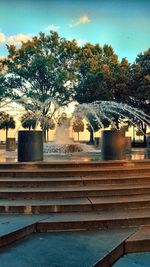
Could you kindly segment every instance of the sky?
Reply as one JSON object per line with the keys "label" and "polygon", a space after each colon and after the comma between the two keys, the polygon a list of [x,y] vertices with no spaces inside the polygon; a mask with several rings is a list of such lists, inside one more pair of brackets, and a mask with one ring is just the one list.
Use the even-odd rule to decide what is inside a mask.
{"label": "sky", "polygon": [[93,44],[98,43],[102,46],[106,43],[112,46],[119,59],[126,57],[130,63],[133,63],[137,55],[138,54],[147,50],[150,46],[150,0],[0,0],[0,58],[7,55],[6,43],[11,44],[19,45],[21,41],[25,41],[35,35],[42,31],[48,34],[51,29],[58,32],[60,36],[69,39],[76,39],[79,45],[84,45],[87,41]]}

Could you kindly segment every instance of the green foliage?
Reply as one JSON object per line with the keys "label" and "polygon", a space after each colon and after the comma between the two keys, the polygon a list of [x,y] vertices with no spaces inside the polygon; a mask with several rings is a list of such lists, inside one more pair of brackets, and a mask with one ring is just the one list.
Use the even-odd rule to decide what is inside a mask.
{"label": "green foliage", "polygon": [[77,117],[73,122],[73,123],[72,127],[74,132],[78,133],[78,142],[79,140],[79,133],[84,131],[84,124],[81,118]]}
{"label": "green foliage", "polygon": [[[51,103],[53,100],[53,106],[57,100],[59,106],[65,105],[72,100],[73,92],[73,88],[75,81],[75,68],[76,70],[75,62],[76,54],[78,50],[77,45],[75,41],[69,41],[63,38],[60,38],[56,32],[51,32],[50,36],[43,33],[40,33],[38,37],[34,37],[26,43],[22,43],[21,47],[17,49],[14,45],[8,46],[8,56],[4,63],[5,68],[7,68],[7,72],[10,76],[7,76],[7,82],[9,86],[12,90],[14,98],[19,101],[24,106],[26,110],[36,111],[42,108],[43,115],[47,115],[51,107]],[[46,105],[42,106],[44,102]]]}
{"label": "green foliage", "polygon": [[109,100],[110,96],[110,94],[108,90],[107,91],[105,76],[110,72],[108,64],[111,65],[113,61],[113,65],[114,63],[114,57],[116,60],[116,55],[114,54],[113,49],[109,46],[105,45],[101,48],[97,43],[96,45],[86,44],[80,51],[79,55],[78,80],[78,81],[75,88],[76,96],[75,94],[75,99],[80,103],[89,103],[93,102],[97,100]]}
{"label": "green foliage", "polygon": [[3,67],[3,61],[1,58],[0,63],[0,100],[1,104],[0,107],[2,104],[2,107],[4,103],[2,102],[6,102],[6,98],[10,96],[10,92],[8,88],[7,89],[7,85],[5,73]]}
{"label": "green foliage", "polygon": [[16,125],[14,118],[8,114],[4,112],[1,112],[0,115],[0,129],[2,129],[6,131],[6,140],[8,136],[8,134],[9,129],[15,129]]}
{"label": "green foliage", "polygon": [[27,112],[23,114],[21,118],[21,124],[23,128],[31,130],[31,129],[35,129],[37,125],[37,119],[36,115],[32,112]]}
{"label": "green foliage", "polygon": [[95,101],[104,100],[121,100],[128,96],[128,87],[130,79],[130,65],[126,59],[127,58],[123,58],[121,62],[119,63],[117,55],[114,52],[111,46],[105,45],[101,48],[98,44],[96,45],[87,44],[80,50],[80,58],[78,72],[78,82],[75,89],[76,93],[75,98],[79,103],[90,103]]}
{"label": "green foliage", "polygon": [[135,62],[132,67],[132,77],[131,88],[130,95],[131,93],[133,103],[148,114],[150,115],[150,49],[148,50],[142,54],[138,55]]}
{"label": "green foliage", "polygon": [[[37,123],[37,117],[40,118],[42,129],[48,130],[54,127],[54,123],[51,120],[53,116],[61,106],[66,105],[73,100],[79,103],[89,103],[101,100],[112,100],[125,102],[141,109],[150,116],[150,49],[137,56],[134,64],[129,64],[126,58],[123,58],[120,63],[112,47],[106,44],[102,47],[98,44],[94,45],[87,43],[82,47],[78,47],[75,40],[70,41],[60,37],[56,32],[50,32],[49,36],[42,33],[34,37],[29,41],[22,44],[20,48],[11,45],[7,46],[8,50],[8,57],[0,61],[0,101],[5,103],[5,99],[9,97],[23,105],[26,111],[35,116],[31,119],[27,120],[23,123],[25,128],[34,129]],[[97,121],[89,115],[89,122],[87,128],[91,134],[99,129]],[[111,115],[112,119],[118,128],[120,123],[126,115],[125,111],[122,116],[112,112]],[[64,113],[58,120],[59,125],[66,123],[66,126],[69,127],[70,121]],[[109,121],[102,119],[104,125],[108,125]],[[146,132],[146,128],[143,123],[141,127],[144,132]],[[138,119],[134,123],[139,124]]]}
{"label": "green foliage", "polygon": [[80,103],[90,103],[95,101],[96,100],[107,99],[109,98],[108,93],[103,86],[104,82],[104,77],[102,73],[94,71],[95,72],[91,72],[87,73],[85,77],[81,80],[80,84],[76,89],[76,100]]}
{"label": "green foliage", "polygon": [[77,118],[76,119],[73,123],[73,127],[72,125],[73,129],[73,131],[76,132],[83,132],[84,130],[84,124],[82,120],[83,119]]}
{"label": "green foliage", "polygon": [[51,116],[45,115],[47,116],[42,117],[40,120],[40,124],[41,128],[43,131],[44,136],[44,140],[45,142],[48,141],[48,134],[49,130],[53,130],[55,127],[55,123]]}
{"label": "green foliage", "polygon": [[4,74],[0,73],[0,100],[3,99],[4,95],[5,97],[5,88],[4,83],[5,85],[5,79]]}
{"label": "green foliage", "polygon": [[[129,94],[130,94],[131,103],[137,108],[138,108],[143,111],[148,115],[150,116],[150,49],[148,49],[148,50],[141,54],[137,56],[135,63],[132,66],[132,77],[130,85],[130,90]],[[146,134],[147,128],[146,124],[142,123],[137,120],[136,119],[136,124],[141,128],[143,133],[145,133],[144,138],[144,142],[146,146]]]}
{"label": "green foliage", "polygon": [[44,130],[51,130],[55,129],[55,123],[53,119],[49,116],[48,115],[44,117],[40,120],[41,128]]}

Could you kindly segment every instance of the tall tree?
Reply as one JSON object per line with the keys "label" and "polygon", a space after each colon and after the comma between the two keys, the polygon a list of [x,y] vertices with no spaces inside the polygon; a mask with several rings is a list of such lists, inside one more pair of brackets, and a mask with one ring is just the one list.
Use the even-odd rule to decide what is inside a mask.
{"label": "tall tree", "polygon": [[26,43],[24,42],[19,49],[13,45],[8,46],[8,55],[7,59],[3,60],[3,65],[7,72],[7,84],[12,89],[11,93],[17,101],[23,105],[27,111],[41,111],[41,115],[45,116],[49,113],[54,114],[58,107],[65,105],[72,100],[73,92],[73,88],[76,78],[75,74],[76,64],[76,55],[78,51],[78,47],[75,40],[71,41],[59,37],[59,35],[55,32],[51,32],[48,36],[41,32],[38,37],[34,37]]}
{"label": "tall tree", "polygon": [[97,100],[109,100],[111,96],[109,91],[108,91],[106,86],[105,75],[109,73],[110,71],[110,64],[116,64],[116,61],[117,57],[114,53],[112,48],[110,46],[106,45],[105,44],[102,48],[97,44],[95,45],[87,44],[83,47],[82,47],[79,53],[78,70],[78,81],[75,88],[76,93],[75,98],[79,103],[89,103],[93,102]]}
{"label": "tall tree", "polygon": [[[90,103],[101,100],[112,101],[124,101],[128,96],[128,87],[130,79],[130,65],[125,57],[119,63],[117,55],[114,52],[111,46],[105,45],[101,47],[97,45],[86,44],[81,50],[79,54],[80,56],[78,75],[78,82],[76,85],[76,93],[75,97],[78,103]],[[119,127],[119,121],[121,118],[115,114],[112,113],[112,117],[113,117],[116,123],[117,127]]]}
{"label": "tall tree", "polygon": [[[145,112],[146,114],[150,116],[150,48],[146,51],[138,55],[135,62],[132,66],[132,79],[130,85],[130,97],[132,101],[133,105]],[[140,125],[144,134],[144,142],[146,146],[146,138],[147,124],[146,126],[144,119],[143,122],[139,122],[136,118],[136,123]]]}

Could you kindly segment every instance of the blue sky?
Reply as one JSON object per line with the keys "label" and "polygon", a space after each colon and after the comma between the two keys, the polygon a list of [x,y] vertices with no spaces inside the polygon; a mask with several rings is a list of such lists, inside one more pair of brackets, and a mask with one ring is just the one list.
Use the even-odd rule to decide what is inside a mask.
{"label": "blue sky", "polygon": [[73,1],[65,0],[0,0],[0,56],[7,56],[6,43],[10,44],[13,43],[18,45],[21,40],[26,40],[37,34],[41,31],[48,33],[49,30],[57,30],[61,36],[70,39],[75,38],[81,46],[82,45],[87,42],[96,43],[103,45],[106,43],[111,45],[119,57],[119,59],[126,57],[132,63],[135,59],[137,54],[146,50],[150,47],[150,1],[146,0],[77,0]]}

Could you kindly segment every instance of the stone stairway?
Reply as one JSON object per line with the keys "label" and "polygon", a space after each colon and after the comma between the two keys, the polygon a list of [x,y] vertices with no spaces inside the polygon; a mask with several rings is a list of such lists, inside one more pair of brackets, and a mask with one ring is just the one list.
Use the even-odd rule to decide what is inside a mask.
{"label": "stone stairway", "polygon": [[144,224],[150,224],[150,160],[144,161],[128,161],[88,162],[74,163],[76,162],[46,163],[4,163],[0,164],[0,213],[6,214],[10,213],[29,214],[48,214],[50,218],[37,223],[37,230],[42,232],[54,230],[77,229],[87,229],[96,228],[100,229],[113,228],[128,226],[136,226]]}

